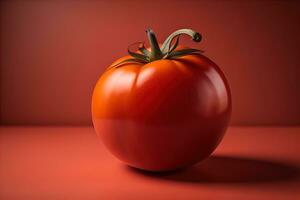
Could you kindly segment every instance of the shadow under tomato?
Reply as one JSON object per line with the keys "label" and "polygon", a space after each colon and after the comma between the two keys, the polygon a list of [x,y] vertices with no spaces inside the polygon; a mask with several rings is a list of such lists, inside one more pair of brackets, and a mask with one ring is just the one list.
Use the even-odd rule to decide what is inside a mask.
{"label": "shadow under tomato", "polygon": [[273,161],[261,160],[246,158],[223,156],[212,156],[207,159],[191,167],[181,170],[174,171],[168,172],[151,172],[145,171],[130,167],[126,167],[128,171],[141,175],[150,177],[175,181],[187,182],[200,183],[253,183],[264,182],[287,181],[295,180],[299,178],[299,170],[297,167],[286,164]]}

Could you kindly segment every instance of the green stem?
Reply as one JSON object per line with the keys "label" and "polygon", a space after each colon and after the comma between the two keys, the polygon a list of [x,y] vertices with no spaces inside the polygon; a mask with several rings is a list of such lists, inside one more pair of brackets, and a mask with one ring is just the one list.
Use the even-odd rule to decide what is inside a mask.
{"label": "green stem", "polygon": [[167,52],[170,48],[170,46],[174,38],[180,35],[184,34],[188,35],[196,42],[200,42],[202,38],[202,37],[199,33],[194,31],[191,29],[180,29],[174,32],[170,35],[168,37],[164,42],[162,46],[161,50],[163,53]]}
{"label": "green stem", "polygon": [[163,56],[163,55],[161,51],[155,35],[153,31],[150,29],[146,30],[146,31],[149,42],[151,50],[150,55],[149,54],[150,61],[158,60],[162,58]]}
{"label": "green stem", "polygon": [[[177,48],[179,41],[179,36],[184,34],[190,36],[196,42],[201,42],[202,37],[199,33],[194,31],[190,29],[181,29],[174,32],[165,40],[161,48],[158,43],[156,37],[154,33],[151,29],[146,30],[146,31],[150,46],[151,50],[152,51],[148,51],[145,47],[143,43],[139,43],[140,45],[138,49],[140,53],[135,52],[130,50],[130,45],[128,49],[128,52],[132,57],[114,65],[110,68],[115,68],[120,66],[121,64],[130,63],[139,63],[143,64],[162,59],[177,59],[177,58],[189,55],[196,55],[204,52],[197,49],[186,48],[178,50]],[[177,39],[173,45],[172,43],[174,39]]]}

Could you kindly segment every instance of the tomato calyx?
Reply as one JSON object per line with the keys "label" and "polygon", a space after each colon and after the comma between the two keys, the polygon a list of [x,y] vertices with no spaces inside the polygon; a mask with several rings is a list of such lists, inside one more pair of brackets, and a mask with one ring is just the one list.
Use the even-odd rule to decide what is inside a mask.
{"label": "tomato calyx", "polygon": [[[144,42],[138,42],[134,43],[128,47],[128,54],[133,57],[120,62],[110,67],[118,67],[122,64],[127,63],[148,63],[156,60],[167,59],[175,59],[182,56],[203,53],[203,51],[198,49],[188,48],[177,50],[176,49],[179,43],[179,37],[182,35],[187,35],[191,37],[194,42],[200,42],[202,38],[201,34],[191,29],[180,29],[174,32],[168,36],[160,47],[157,41],[155,34],[152,29],[147,29],[146,32],[150,46],[150,50],[147,49]],[[132,51],[131,49],[134,45],[138,45],[138,52]]]}

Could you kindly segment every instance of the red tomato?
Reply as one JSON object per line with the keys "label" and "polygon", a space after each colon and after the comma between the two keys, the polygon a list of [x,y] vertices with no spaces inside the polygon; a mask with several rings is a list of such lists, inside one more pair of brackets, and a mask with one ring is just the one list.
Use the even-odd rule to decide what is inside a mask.
{"label": "red tomato", "polygon": [[[96,84],[92,99],[92,116],[95,129],[105,145],[117,158],[131,166],[145,170],[158,171],[172,170],[185,167],[194,164],[210,155],[222,139],[229,122],[231,111],[231,98],[228,84],[223,74],[217,65],[201,54],[192,54],[173,59],[160,59],[146,63],[124,63],[119,67],[106,70]],[[131,57],[125,56],[114,63],[119,63]]]}

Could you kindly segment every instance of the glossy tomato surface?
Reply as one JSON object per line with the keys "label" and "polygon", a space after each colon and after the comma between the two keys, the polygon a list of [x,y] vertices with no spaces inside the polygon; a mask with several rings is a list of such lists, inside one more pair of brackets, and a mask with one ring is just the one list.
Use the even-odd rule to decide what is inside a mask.
{"label": "glossy tomato surface", "polygon": [[[158,60],[146,64],[136,63],[125,63],[116,68],[106,70],[96,84],[92,99],[92,113],[93,123],[96,131],[109,151],[119,159],[131,166],[145,170],[162,171],[178,169],[194,164],[210,155],[222,139],[228,125],[231,113],[231,98],[228,84],[223,74],[217,65],[203,55],[189,55],[173,60]],[[129,57],[124,57],[115,62],[119,62]]]}

